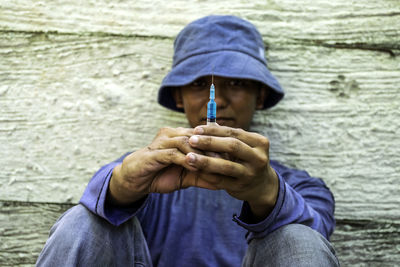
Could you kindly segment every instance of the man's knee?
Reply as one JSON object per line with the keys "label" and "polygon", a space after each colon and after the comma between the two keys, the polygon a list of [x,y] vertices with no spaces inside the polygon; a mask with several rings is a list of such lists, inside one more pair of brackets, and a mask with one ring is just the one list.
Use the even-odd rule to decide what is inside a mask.
{"label": "man's knee", "polygon": [[53,226],[50,231],[50,235],[52,235],[57,232],[57,233],[69,236],[73,233],[83,232],[90,228],[93,222],[90,222],[96,219],[91,217],[93,216],[90,211],[86,209],[83,205],[79,204],[71,208],[61,215]]}
{"label": "man's knee", "polygon": [[[98,224],[101,224],[100,217],[96,219],[94,214],[89,211],[82,205],[77,205],[65,212],[56,222],[50,230],[50,235],[38,259],[37,266],[78,266],[96,250],[94,248],[101,238]],[[106,251],[106,249],[101,249],[102,251]]]}
{"label": "man's knee", "polygon": [[[95,266],[98,261],[108,266],[112,266],[122,260],[121,264],[135,261],[134,256],[141,255],[145,255],[147,247],[137,218],[132,219],[123,224],[118,227],[112,225],[102,218],[94,214],[81,205],[77,205],[66,212],[60,217],[50,231],[50,236],[38,260],[38,266]],[[136,249],[132,245],[136,244]],[[116,258],[117,254],[120,257]]]}
{"label": "man's knee", "polygon": [[[244,263],[250,266],[338,266],[339,264],[332,246],[323,236],[309,227],[299,224],[290,224],[278,229],[262,239],[255,239],[250,242]],[[265,265],[261,263],[265,261]]]}

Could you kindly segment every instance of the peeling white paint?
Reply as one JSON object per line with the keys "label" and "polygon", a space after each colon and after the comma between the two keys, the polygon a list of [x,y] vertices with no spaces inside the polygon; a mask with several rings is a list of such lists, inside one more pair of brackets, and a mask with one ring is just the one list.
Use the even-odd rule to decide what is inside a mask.
{"label": "peeling white paint", "polygon": [[[187,126],[184,115],[165,110],[156,103],[158,85],[170,68],[173,37],[187,23],[198,17],[211,13],[240,15],[252,21],[260,30],[268,47],[266,52],[270,69],[278,78],[287,93],[283,102],[274,109],[257,113],[252,130],[262,133],[271,139],[271,156],[288,165],[306,170],[314,176],[323,178],[333,191],[337,201],[336,214],[339,219],[399,221],[400,171],[400,96],[399,92],[400,76],[399,44],[400,40],[400,6],[397,0],[375,1],[319,0],[283,1],[199,1],[189,4],[185,1],[133,1],[127,2],[91,1],[78,4],[68,1],[41,1],[34,4],[28,0],[15,1],[0,1],[2,13],[0,20],[0,110],[0,200],[65,203],[77,203],[89,179],[98,168],[125,153],[139,148],[151,141],[158,128],[166,125],[174,127]],[[341,233],[345,238],[350,226]]]}
{"label": "peeling white paint", "polygon": [[213,1],[208,0],[191,2],[179,0],[129,1],[41,1],[33,3],[29,0],[0,1],[0,158],[2,164],[0,170],[0,265],[33,264],[47,237],[50,226],[65,209],[58,205],[27,203],[17,207],[7,206],[8,201],[76,203],[94,172],[101,166],[129,151],[136,150],[151,141],[158,128],[164,126],[187,126],[184,115],[164,109],[156,103],[158,86],[171,65],[172,39],[185,24],[201,16],[211,14],[235,14],[250,20],[258,27],[268,47],[266,52],[270,68],[287,92],[284,101],[274,109],[257,113],[252,130],[265,134],[271,141],[271,156],[288,165],[307,170],[310,174],[323,178],[333,191],[337,202],[336,217],[344,221],[357,221],[356,225],[341,224],[333,237],[343,265],[359,265],[384,262],[392,266],[399,262],[399,245],[392,246],[399,232],[400,174],[400,93],[400,51],[400,6],[398,0],[372,1],[323,0]]}
{"label": "peeling white paint", "polygon": [[[10,178],[24,180],[35,189],[29,195],[29,199],[35,201],[64,202],[71,196],[75,203],[80,198],[85,183],[100,166],[118,157],[125,152],[140,148],[151,141],[158,128],[165,125],[176,126],[187,125],[183,116],[163,109],[155,101],[159,84],[169,68],[171,61],[170,48],[173,40],[136,39],[64,36],[48,35],[52,39],[57,39],[49,49],[34,49],[38,46],[46,46],[46,42],[34,42],[19,51],[18,55],[3,54],[0,48],[1,57],[12,64],[0,68],[0,72],[7,73],[12,69],[12,75],[20,75],[18,79],[8,77],[3,83],[8,89],[7,94],[0,99],[3,121],[0,126],[4,133],[0,137],[3,148],[0,153],[6,164],[0,172],[0,180],[4,198],[12,200],[27,200],[28,194],[19,184],[8,185]],[[308,170],[312,175],[324,178],[335,194],[339,204],[337,211],[340,215],[340,202],[382,199],[389,202],[398,201],[397,196],[389,193],[387,180],[399,187],[399,140],[396,133],[400,126],[398,85],[400,81],[397,59],[375,51],[337,50],[330,48],[303,46],[299,44],[268,50],[269,66],[287,92],[284,102],[272,110],[258,113],[255,119],[254,129],[263,133],[271,139],[271,156],[292,166]],[[79,190],[59,192],[48,188],[55,183],[73,184]],[[26,65],[45,69],[47,74],[43,76],[38,72],[33,72],[29,75],[21,74],[21,70],[27,71]],[[117,54],[109,54],[107,47],[112,45],[121,54],[135,54],[135,58],[129,57],[119,58]],[[61,60],[53,58],[59,50],[71,50],[70,55]],[[27,35],[17,34],[10,44],[26,43]],[[29,57],[32,49],[43,55],[40,63],[35,57]],[[28,162],[42,168],[21,168],[21,162]],[[114,68],[125,70],[115,77],[112,72]],[[75,50],[75,42],[88,44]],[[94,39],[99,44],[95,50],[90,42]],[[68,70],[59,75],[59,65]],[[75,66],[74,59],[79,59],[81,63]],[[67,177],[60,182],[56,177]],[[21,65],[21,57],[27,64]],[[397,210],[389,210],[394,214],[398,214]]]}

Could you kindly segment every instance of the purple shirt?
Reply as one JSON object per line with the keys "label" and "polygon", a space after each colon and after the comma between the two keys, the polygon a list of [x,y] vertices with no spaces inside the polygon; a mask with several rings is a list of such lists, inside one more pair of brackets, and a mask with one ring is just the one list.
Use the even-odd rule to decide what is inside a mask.
{"label": "purple shirt", "polygon": [[335,227],[334,210],[334,197],[321,179],[310,177],[307,172],[293,169],[284,166],[275,161],[271,161],[271,165],[278,175],[279,183],[279,193],[275,207],[267,218],[255,224],[249,223],[250,211],[248,203],[233,198],[223,190],[214,191],[194,187],[167,194],[151,193],[143,200],[130,207],[119,207],[106,204],[106,196],[110,179],[114,167],[122,162],[125,155],[116,161],[102,167],[93,177],[89,183],[80,201],[86,207],[112,224],[117,226],[135,216],[139,219],[155,266],[239,266],[244,256],[248,241],[254,238],[261,238],[282,226],[292,223],[298,223],[306,225],[316,230],[328,239]]}

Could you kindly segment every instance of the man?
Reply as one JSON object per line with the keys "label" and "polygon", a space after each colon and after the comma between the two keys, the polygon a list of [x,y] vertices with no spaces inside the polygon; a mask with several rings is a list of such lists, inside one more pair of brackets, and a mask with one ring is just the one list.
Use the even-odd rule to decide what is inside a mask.
{"label": "man", "polygon": [[[232,16],[207,16],[186,26],[176,38],[172,70],[163,80],[159,93],[158,103],[168,108],[185,113],[191,128],[163,128],[149,145],[101,168],[93,177],[85,191],[79,205],[66,212],[51,229],[50,237],[36,263],[40,266],[134,266],[253,266],[332,266],[339,265],[333,249],[327,240],[334,229],[334,201],[332,195],[321,179],[311,178],[306,172],[291,169],[269,159],[269,141],[266,137],[248,131],[255,111],[274,106],[284,95],[278,83],[267,68],[261,36],[251,23]],[[218,125],[206,126],[207,105],[212,74],[216,90],[217,116]]]}

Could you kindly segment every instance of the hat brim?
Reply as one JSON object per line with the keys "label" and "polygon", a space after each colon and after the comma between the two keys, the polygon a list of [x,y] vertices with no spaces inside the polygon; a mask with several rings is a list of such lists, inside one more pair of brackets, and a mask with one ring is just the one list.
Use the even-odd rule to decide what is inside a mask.
{"label": "hat brim", "polygon": [[172,94],[172,88],[187,85],[201,77],[210,75],[219,76],[230,78],[249,79],[260,82],[270,88],[270,92],[264,103],[263,109],[269,108],[277,104],[284,97],[284,92],[276,79],[262,62],[247,54],[239,51],[224,50],[213,52],[200,54],[192,56],[182,61],[177,65],[173,67],[163,80],[158,93],[158,102],[165,107],[180,112],[184,112],[184,110],[176,107],[176,104]]}

